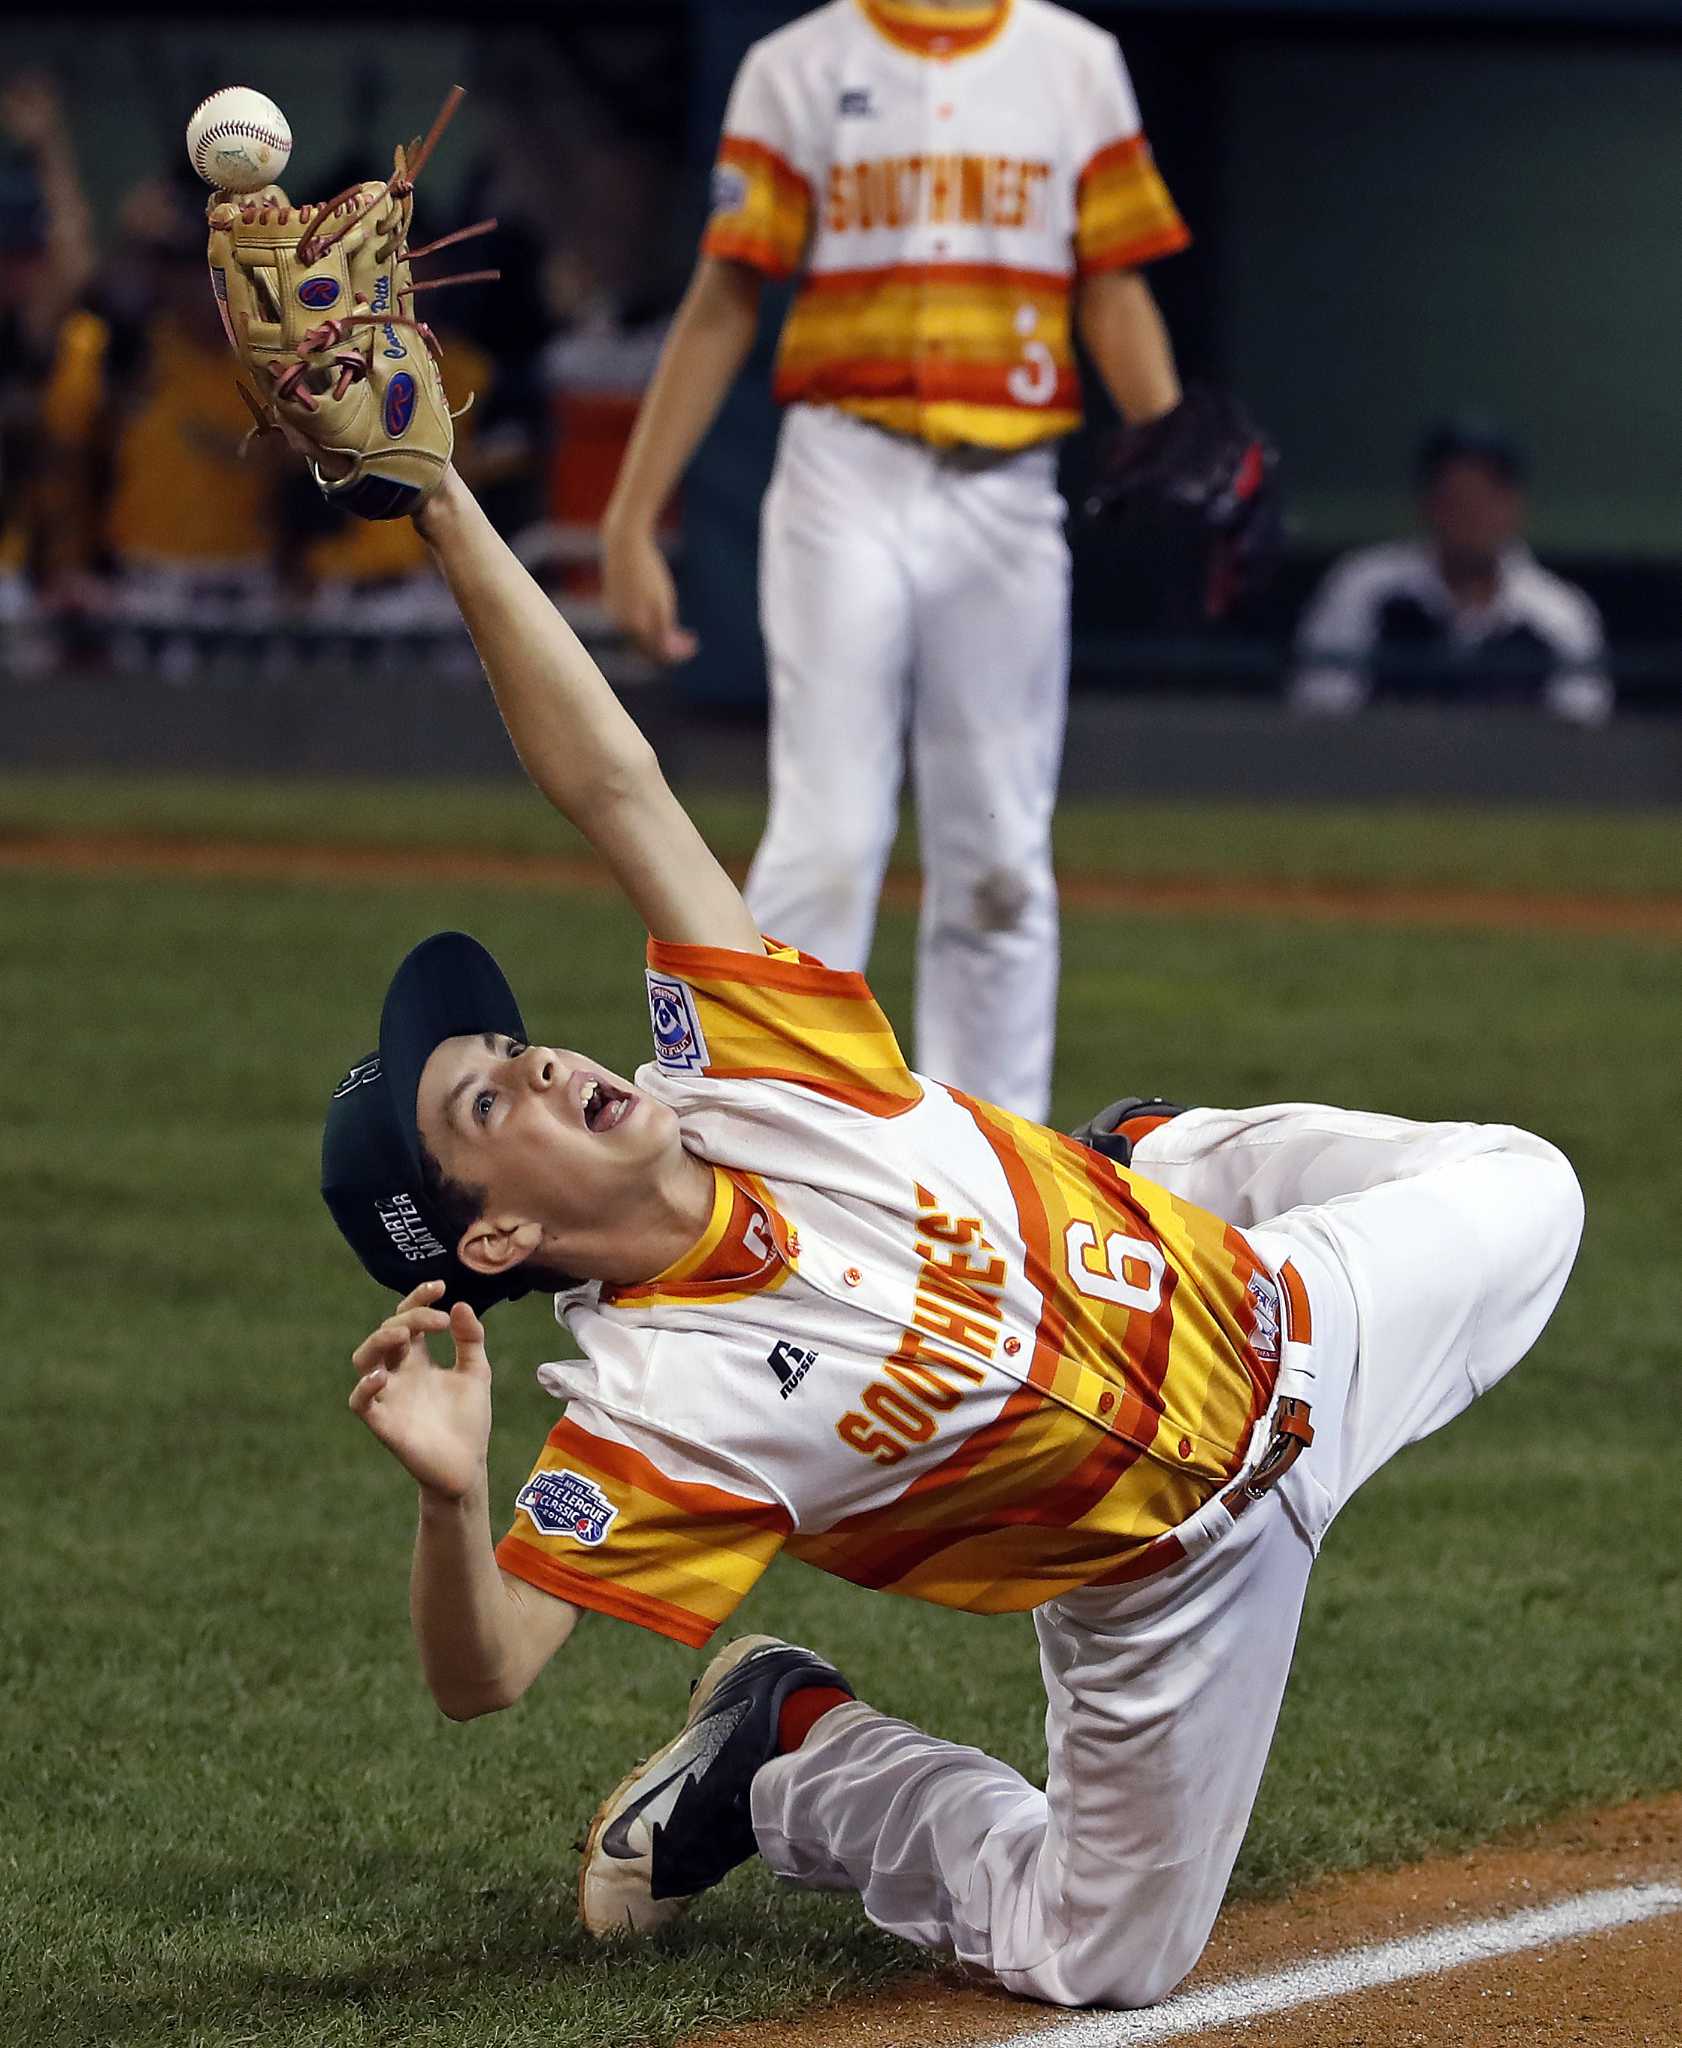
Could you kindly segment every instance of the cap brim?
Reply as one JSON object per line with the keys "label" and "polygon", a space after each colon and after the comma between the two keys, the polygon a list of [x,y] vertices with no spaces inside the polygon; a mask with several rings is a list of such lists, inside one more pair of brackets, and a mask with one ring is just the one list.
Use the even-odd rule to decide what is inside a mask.
{"label": "cap brim", "polygon": [[416,945],[400,964],[388,989],[381,1014],[379,1052],[391,1103],[418,1179],[421,1172],[421,1147],[416,1115],[418,1088],[426,1063],[439,1045],[452,1037],[492,1033],[525,1041],[527,1035],[519,1004],[493,956],[471,936],[454,931],[438,933]]}

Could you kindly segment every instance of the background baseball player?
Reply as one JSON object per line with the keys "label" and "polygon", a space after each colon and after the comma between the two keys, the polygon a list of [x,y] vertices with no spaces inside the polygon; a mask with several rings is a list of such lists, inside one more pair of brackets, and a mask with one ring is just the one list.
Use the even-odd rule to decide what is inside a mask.
{"label": "background baseball player", "polygon": [[[1505,1126],[1423,1125],[1295,1104],[1246,1112],[1145,1110],[1096,1150],[910,1071],[864,981],[765,940],[597,669],[450,472],[418,517],[475,639],[512,738],[537,787],[589,838],[646,922],[655,1059],[628,1082],[581,1054],[535,1045],[491,956],[455,932],[414,948],[387,993],[378,1046],[336,1091],[323,1148],[325,1197],[370,1273],[408,1294],[358,1349],[352,1407],[421,1484],[411,1609],[426,1677],[445,1712],[462,1719],[511,1704],[592,1609],[701,1646],[782,1549],[856,1583],[977,1612],[1035,1608],[1049,1701],[1047,1787],[857,1701],[843,1676],[806,1649],[751,1636],[713,1659],[681,1731],[603,1804],[589,1835],[579,1899],[592,1930],[651,1929],[757,1849],[789,1880],[857,1891],[878,1924],[992,1970],[1009,1988],[1065,2003],[1154,2001],[1191,1967],[1211,1928],[1267,1757],[1312,1556],[1342,1502],[1394,1451],[1440,1426],[1507,1371],[1540,1333],[1570,1270],[1583,1218],[1575,1176],[1551,1145]],[[541,1284],[586,1354],[539,1375],[568,1404],[494,1548],[485,1473],[491,1377],[476,1309]],[[455,1364],[435,1369],[425,1339],[449,1332]]]}
{"label": "background baseball player", "polygon": [[606,599],[621,621],[656,658],[679,661],[692,651],[654,535],[656,520],[752,346],[764,279],[801,276],[776,363],[775,397],[788,408],[761,525],[760,609],[771,687],[769,819],[745,891],[760,923],[842,968],[864,967],[894,828],[908,734],[924,873],[914,1021],[918,1065],[1030,1117],[1048,1110],[1058,961],[1050,831],[1067,692],[1069,567],[1054,447],[1080,420],[1074,330],[1126,420],[1143,424],[1172,412],[1181,396],[1170,344],[1140,265],[1184,247],[1189,237],[1152,161],[1122,54],[1112,36],[1045,0],[834,0],[751,48],[729,99],[702,256],[641,413],[604,527]]}

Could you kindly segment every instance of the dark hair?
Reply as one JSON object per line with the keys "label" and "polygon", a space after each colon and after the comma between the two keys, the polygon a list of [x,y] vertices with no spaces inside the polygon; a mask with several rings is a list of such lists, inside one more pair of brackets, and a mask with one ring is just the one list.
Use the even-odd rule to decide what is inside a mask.
{"label": "dark hair", "polygon": [[435,1154],[422,1141],[420,1148],[423,1193],[449,1228],[452,1249],[466,1229],[482,1215],[488,1196],[488,1189],[452,1179],[445,1172]]}
{"label": "dark hair", "polygon": [[1415,453],[1415,481],[1419,490],[1430,490],[1446,467],[1463,460],[1476,463],[1509,488],[1520,488],[1528,481],[1528,461],[1518,443],[1494,421],[1475,415],[1464,415],[1437,423],[1422,438]]}
{"label": "dark hair", "polygon": [[[449,1232],[449,1243],[452,1253],[464,1232],[484,1214],[489,1192],[488,1188],[456,1180],[447,1175],[435,1154],[422,1141],[420,1148],[423,1194]],[[520,1270],[519,1281],[509,1298],[531,1291],[562,1292],[583,1284],[580,1277],[567,1274],[559,1269],[529,1262]]]}

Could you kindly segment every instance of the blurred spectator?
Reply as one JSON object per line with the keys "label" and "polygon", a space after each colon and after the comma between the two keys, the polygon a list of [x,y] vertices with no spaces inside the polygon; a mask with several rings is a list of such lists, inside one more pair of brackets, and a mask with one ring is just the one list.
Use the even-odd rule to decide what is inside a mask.
{"label": "blurred spectator", "polygon": [[65,318],[85,286],[94,262],[89,220],[57,91],[43,74],[22,74],[0,84],[0,620],[20,615],[27,607],[30,586],[53,580],[52,544],[58,525],[50,515],[50,423],[47,401]]}
{"label": "blurred spectator", "polygon": [[273,616],[274,490],[280,463],[265,448],[246,448],[251,419],[235,387],[234,367],[205,270],[203,195],[197,186],[160,177],[131,191],[121,208],[116,248],[85,303],[59,322],[50,368],[38,387],[38,496],[50,491],[50,516],[41,519],[55,559],[49,589],[60,612],[110,616],[177,675],[194,666],[205,635],[257,627]]}
{"label": "blurred spectator", "polygon": [[[205,270],[203,193],[174,178],[154,180],[131,193],[122,210],[123,249],[104,301],[99,383],[111,454],[102,536],[117,578],[112,606],[117,617],[142,628],[253,629],[273,616],[278,460],[267,444],[250,440],[251,417],[236,387],[235,367]],[[189,643],[182,641],[174,666],[189,666]]]}
{"label": "blurred spectator", "polygon": [[1519,448],[1495,427],[1462,419],[1436,427],[1419,447],[1416,476],[1424,538],[1361,549],[1333,565],[1300,624],[1290,701],[1297,710],[1318,714],[1350,714],[1374,698],[1541,702],[1557,717],[1584,725],[1603,723],[1612,710],[1613,688],[1603,670],[1604,644],[1599,612],[1583,591],[1541,567],[1524,541],[1526,464]]}
{"label": "blurred spectator", "polygon": [[[669,301],[623,302],[594,269],[579,246],[558,244],[550,251],[544,282],[557,325],[542,362],[550,410],[549,538],[561,588],[572,598],[595,596],[601,588],[599,528],[621,467],[644,393],[658,363],[672,308]],[[666,508],[660,529],[668,547],[678,543],[679,499],[675,492]]]}
{"label": "blurred spectator", "polygon": [[542,357],[553,323],[543,292],[544,240],[517,191],[502,173],[494,156],[482,156],[469,178],[462,202],[462,225],[488,217],[497,222],[490,234],[461,246],[462,265],[443,257],[422,263],[422,274],[441,275],[454,268],[497,270],[497,281],[466,285],[438,302],[452,331],[471,340],[489,359],[490,371],[478,381],[469,480],[499,532],[515,533],[543,517],[547,429]]}

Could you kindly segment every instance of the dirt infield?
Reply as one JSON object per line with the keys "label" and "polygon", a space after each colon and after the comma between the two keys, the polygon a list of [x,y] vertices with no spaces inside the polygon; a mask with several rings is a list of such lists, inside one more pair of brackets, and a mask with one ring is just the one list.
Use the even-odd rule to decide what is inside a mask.
{"label": "dirt infield", "polygon": [[[1187,2048],[1453,2048],[1529,2048],[1532,2043],[1574,2048],[1675,2048],[1682,2039],[1682,1912],[1636,1925],[1274,2014],[1160,2037]],[[1553,1823],[1456,1856],[1339,1878],[1289,1898],[1228,1908],[1187,1988],[1198,1990],[1374,1943],[1516,1912],[1614,1885],[1682,1878],[1682,1793]],[[1040,2031],[1057,2017],[947,1969],[890,1994],[842,2003],[776,2033],[777,2048],[958,2048]],[[689,2048],[765,2048],[765,2031],[746,2029],[698,2037]]]}
{"label": "dirt infield", "polygon": [[[1639,936],[1666,942],[1682,942],[1682,895],[1627,896],[1612,894],[1264,881],[1242,878],[1144,876],[1130,880],[1079,870],[1061,873],[1058,884],[1065,909],[1119,914],[1244,915],[1543,933],[1564,931]],[[0,837],[0,869],[88,874],[130,872],[231,880],[357,884],[481,883],[558,892],[602,892],[614,886],[598,862],[583,858],[430,847],[407,849],[352,844],[310,845],[128,833],[95,834],[23,833]],[[886,894],[897,903],[916,901],[916,876],[898,871],[887,878]]]}

